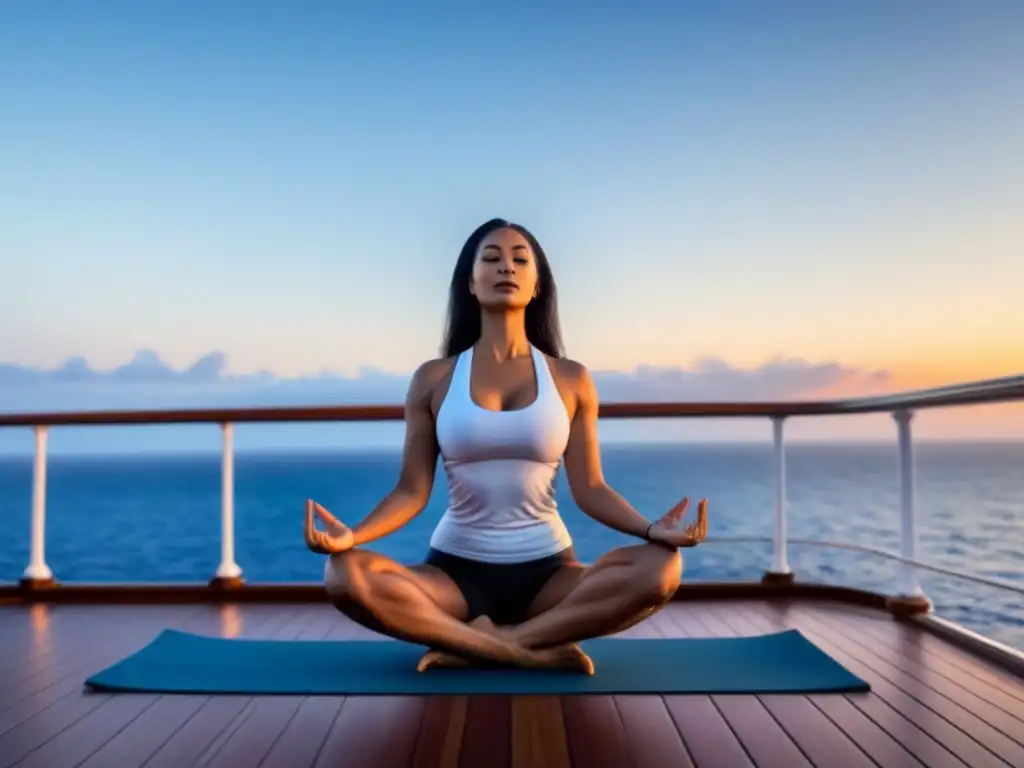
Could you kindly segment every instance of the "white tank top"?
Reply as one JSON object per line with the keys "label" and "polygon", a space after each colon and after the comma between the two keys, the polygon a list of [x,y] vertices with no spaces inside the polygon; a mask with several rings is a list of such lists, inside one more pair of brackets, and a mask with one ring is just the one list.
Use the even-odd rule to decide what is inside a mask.
{"label": "white tank top", "polygon": [[436,434],[449,486],[449,506],[432,535],[430,545],[437,550],[468,559],[496,563],[525,562],[559,553],[573,544],[554,499],[554,480],[571,432],[569,418],[543,354],[531,345],[537,392],[536,400],[525,408],[509,411],[492,411],[475,404],[469,390],[474,348],[470,348],[457,357],[449,388],[436,419]]}

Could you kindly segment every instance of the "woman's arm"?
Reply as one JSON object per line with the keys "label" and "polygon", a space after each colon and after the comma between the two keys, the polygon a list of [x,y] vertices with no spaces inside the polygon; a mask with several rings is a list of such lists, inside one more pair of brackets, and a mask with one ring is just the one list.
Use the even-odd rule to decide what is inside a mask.
{"label": "woman's arm", "polygon": [[590,517],[615,530],[644,539],[650,523],[604,481],[601,463],[597,427],[599,399],[592,377],[583,365],[573,364],[576,368],[572,376],[575,386],[577,403],[571,426],[570,436],[565,455],[565,467],[569,486],[577,506]]}
{"label": "woman's arm", "polygon": [[354,546],[361,546],[390,534],[408,523],[424,509],[429,499],[433,485],[438,454],[434,420],[430,407],[431,395],[434,386],[445,373],[444,361],[435,360],[424,364],[413,375],[405,400],[405,418],[406,430],[401,472],[396,486],[363,521],[353,528]]}

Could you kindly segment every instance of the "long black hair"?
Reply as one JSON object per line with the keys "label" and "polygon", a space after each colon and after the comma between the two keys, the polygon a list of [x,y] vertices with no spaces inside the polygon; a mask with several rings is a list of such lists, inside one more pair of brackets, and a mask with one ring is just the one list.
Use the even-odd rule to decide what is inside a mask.
{"label": "long black hair", "polygon": [[479,226],[468,238],[462,248],[455,266],[450,286],[448,312],[442,354],[447,357],[455,356],[468,349],[478,341],[481,333],[481,306],[470,290],[470,282],[478,248],[483,239],[496,229],[510,228],[522,235],[533,251],[538,273],[538,295],[527,305],[525,313],[525,330],[530,343],[548,356],[557,358],[565,356],[557,307],[557,290],[547,257],[537,240],[526,228],[499,218],[494,218]]}

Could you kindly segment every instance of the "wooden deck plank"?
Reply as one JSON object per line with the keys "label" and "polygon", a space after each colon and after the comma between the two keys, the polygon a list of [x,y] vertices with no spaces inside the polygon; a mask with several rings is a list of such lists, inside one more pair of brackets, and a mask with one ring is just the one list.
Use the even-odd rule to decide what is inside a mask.
{"label": "wooden deck plank", "polygon": [[211,701],[211,697],[201,696],[162,696],[151,706],[144,709],[136,720],[119,732],[83,762],[79,768],[108,768],[112,766],[133,766],[142,765],[151,757],[178,731],[206,705]]}
{"label": "wooden deck plank", "polygon": [[[849,735],[830,720],[804,696],[778,696],[758,695],[757,699],[812,764],[819,765],[835,762],[845,766],[861,766],[872,765],[873,761]],[[730,637],[742,634],[713,610],[701,611],[695,618],[716,636]]]}
{"label": "wooden deck plank", "polygon": [[[694,762],[686,747],[675,721],[670,714],[663,697],[651,695],[616,695],[614,699],[626,733],[631,755],[638,766],[665,764],[687,768],[694,766]],[[659,612],[619,635],[636,638],[661,638],[667,633],[674,634],[665,614]]]}
{"label": "wooden deck plank", "polygon": [[681,768],[692,768],[695,764],[684,743],[674,720],[670,714],[665,701],[661,696],[630,695],[615,697],[628,741],[630,752],[637,766],[669,765]]}
{"label": "wooden deck plank", "polygon": [[[716,707],[710,696],[666,695],[661,698],[676,728],[689,760],[697,767],[727,765],[741,768],[754,765],[737,735]],[[707,632],[703,625],[693,621],[687,609],[692,607],[677,603],[671,603],[643,624],[650,628],[652,634],[667,638],[685,636],[694,631]]]}
{"label": "wooden deck plank", "polygon": [[341,765],[351,768],[405,768],[411,760],[425,708],[423,699],[415,697],[393,696],[347,697],[315,763],[318,768]]}
{"label": "wooden deck plank", "polygon": [[[233,730],[248,713],[247,707],[251,704],[252,698],[243,696],[215,696],[203,705],[168,738],[158,745],[149,760],[143,764],[148,768],[178,768],[196,765],[204,753],[227,732]],[[139,736],[144,742],[150,738],[150,734],[144,732]],[[126,763],[106,763],[127,766],[132,764]]]}
{"label": "wooden deck plank", "polygon": [[[815,696],[809,697],[823,712],[827,706],[834,712],[844,702],[865,717],[873,725],[867,726],[870,732],[857,741],[863,746],[870,743],[875,750],[885,749],[881,745],[888,737],[895,741],[918,760],[926,765],[944,768],[966,768],[966,764],[891,704],[878,696],[877,692],[864,694],[849,694],[839,698],[832,696]],[[750,634],[775,631],[787,626],[782,618],[786,611],[758,605],[757,609],[729,615],[728,621],[737,626],[745,626]],[[835,656],[838,661],[843,661],[839,656]]]}
{"label": "wooden deck plank", "polygon": [[511,768],[512,711],[510,697],[491,695],[473,697],[471,704],[468,708],[464,728],[458,768],[474,768],[485,765],[495,768]]}
{"label": "wooden deck plank", "polygon": [[[132,728],[128,731],[137,731],[135,738],[143,743],[134,749],[152,748],[152,756],[146,764],[148,768],[171,768],[184,765],[193,765],[213,755],[224,743],[228,737],[252,713],[253,697],[230,695],[209,697],[166,738],[159,729],[145,730]],[[217,624],[208,634],[232,637],[260,638],[275,634],[299,614],[300,607],[290,606],[246,605],[242,606],[226,606],[219,612]],[[96,754],[98,758],[108,749],[112,757],[118,755],[120,748],[114,739]],[[126,765],[130,763],[112,760],[108,763],[98,763]],[[119,734],[119,739],[127,738],[126,734]],[[172,700],[179,697],[167,696]]]}
{"label": "wooden deck plank", "polygon": [[894,632],[887,632],[874,621],[848,617],[837,611],[813,610],[809,612],[821,621],[827,618],[835,623],[836,628],[847,627],[851,638],[872,654],[893,667],[897,667],[936,691],[958,702],[1020,744],[1024,743],[1024,703],[1009,693],[965,672],[950,664],[928,665],[917,639],[923,635],[898,637]]}
{"label": "wooden deck plank", "polygon": [[[298,714],[306,697],[300,696],[256,698],[248,708],[248,714],[228,738],[218,743],[215,749],[204,755],[204,766],[256,766],[264,764],[275,744],[282,737]],[[286,640],[297,639],[308,631],[321,636],[327,631],[322,622],[324,615],[323,606],[303,605],[272,629],[267,629],[258,635],[263,638],[273,640]]]}
{"label": "wooden deck plank", "polygon": [[[799,697],[761,695],[760,700],[816,765],[836,759],[846,766],[873,763],[883,767],[892,766],[921,765],[920,761],[884,730],[854,707],[845,697],[833,695],[811,695]],[[763,634],[755,626],[746,621],[741,613],[716,610],[712,608],[704,614],[705,623],[718,622],[723,631],[729,631],[735,636]],[[872,694],[848,694],[853,697],[864,698]]]}
{"label": "wooden deck plank", "polygon": [[293,768],[293,766],[313,766],[339,713],[345,697],[327,696],[306,697],[261,763],[261,768]]}
{"label": "wooden deck plank", "polygon": [[969,709],[970,704],[960,702],[954,694],[943,693],[913,677],[907,670],[882,659],[856,639],[856,633],[846,627],[837,628],[821,621],[820,617],[810,612],[798,612],[803,626],[813,627],[832,642],[907,694],[911,696],[944,718],[994,754],[1011,765],[1024,765],[1024,746],[1012,739],[980,714]]}
{"label": "wooden deck plank", "polygon": [[0,688],[0,765],[59,766],[271,766],[455,766],[533,764],[602,766],[691,765],[699,766],[922,765],[956,768],[1009,765],[1020,756],[1024,682],[912,626],[890,621],[885,614],[835,604],[739,602],[673,603],[655,617],[622,634],[627,637],[759,634],[793,625],[876,688],[872,693],[801,696],[736,696],[394,697],[301,697],[191,696],[83,693],[83,678],[139,648],[168,626],[211,635],[311,640],[380,637],[350,622],[328,604],[205,606],[0,606],[0,623],[15,630],[0,643],[8,651],[0,680],[19,681],[21,687]]}
{"label": "wooden deck plank", "polygon": [[[756,696],[737,695],[733,696],[713,696],[709,698],[715,708],[729,724],[732,736],[749,759],[760,768],[766,767],[775,768],[806,766],[813,765],[788,732],[775,719]],[[708,607],[700,604],[675,606],[671,604],[662,613],[662,619],[674,624],[681,635],[695,637],[721,635],[723,628],[713,623],[709,624],[703,620],[708,614]],[[729,748],[734,754],[737,750],[736,745],[730,744]]]}
{"label": "wooden deck plank", "polygon": [[445,768],[455,768],[459,765],[461,758],[461,750],[465,732],[465,724],[469,702],[469,696],[459,696],[453,698],[451,707],[448,714],[448,720],[443,731],[445,735],[442,741],[439,764]]}
{"label": "wooden deck plank", "polygon": [[[51,686],[41,693],[51,693],[52,700],[39,702],[46,706],[37,713],[0,736],[0,756],[7,760],[24,752],[25,764],[33,764],[40,755],[41,765],[59,765],[62,761],[74,759],[73,764],[78,764],[103,748],[105,744],[124,733],[123,729],[156,703],[158,696],[130,694],[115,696],[111,694],[85,693],[82,688],[84,678],[152,639],[167,624],[195,631],[212,631],[218,627],[218,615],[207,610],[186,610],[182,612],[165,611],[160,615],[154,615],[149,626],[115,622],[113,614],[105,617],[111,620],[105,631],[122,641],[113,644],[119,652],[102,659],[95,657],[76,675],[69,675],[63,684]],[[130,608],[121,608],[122,617],[143,615]],[[265,612],[266,620],[272,621],[282,613]],[[159,737],[159,732],[146,735],[151,743]],[[129,626],[136,628],[134,634],[125,630]],[[126,646],[132,636],[135,643]],[[134,732],[141,735],[141,728]]]}
{"label": "wooden deck plank", "polygon": [[[806,696],[774,696],[762,695],[758,698],[772,716],[793,739],[814,765],[824,765],[832,763],[844,766],[869,766],[876,765],[863,746],[854,741],[850,735],[810,702]],[[905,755],[900,755],[895,765],[906,765]]]}
{"label": "wooden deck plank", "polygon": [[414,768],[455,768],[459,765],[461,746],[463,741],[467,704],[467,696],[431,696],[426,699],[410,764]]}
{"label": "wooden deck plank", "polygon": [[158,697],[153,695],[110,696],[100,705],[36,749],[17,763],[22,768],[73,768],[81,762],[84,756],[92,755],[154,705]]}
{"label": "wooden deck plank", "polygon": [[588,768],[638,768],[631,755],[628,737],[612,696],[562,696],[563,715],[572,765]]}
{"label": "wooden deck plank", "polygon": [[[0,681],[9,684],[13,673],[19,678],[27,673],[26,662],[30,660],[54,660],[58,648],[79,648],[88,634],[88,627],[81,614],[89,608],[81,606],[51,606],[39,604],[19,609],[7,607],[3,610],[5,632],[2,637],[2,657],[0,661]],[[66,630],[71,626],[86,630],[85,635],[76,636]]]}
{"label": "wooden deck plank", "polygon": [[219,747],[206,756],[203,765],[212,768],[243,768],[259,766],[297,713],[304,697],[298,696],[269,696],[254,699],[249,714]]}
{"label": "wooden deck plank", "polygon": [[193,765],[197,767],[206,765],[222,749],[224,745],[245,722],[252,715],[258,700],[250,696],[237,714],[223,730],[217,733],[195,760]]}
{"label": "wooden deck plank", "polygon": [[713,696],[712,701],[729,723],[746,751],[759,768],[794,768],[813,765],[789,734],[785,731],[755,696]]}
{"label": "wooden deck plank", "polygon": [[547,768],[570,768],[570,757],[565,728],[561,699],[557,696],[513,696],[511,703],[511,768],[531,768],[538,765]]}
{"label": "wooden deck plank", "polygon": [[328,635],[338,627],[340,614],[332,605],[317,606],[311,613],[310,619],[306,627],[294,637],[298,640],[315,641],[326,640]]}
{"label": "wooden deck plank", "polygon": [[713,768],[726,765],[732,768],[751,768],[754,764],[735,731],[709,696],[690,696],[674,695],[663,697],[666,707],[678,730],[689,755],[697,768]]}
{"label": "wooden deck plank", "polygon": [[[59,673],[50,668],[48,680],[58,674],[63,675],[26,698],[17,698],[18,692],[4,691],[4,698],[13,694],[14,704],[0,713],[0,757],[11,762],[25,758],[36,751],[44,748],[50,739],[60,735],[64,743],[82,730],[75,725],[111,700],[110,694],[83,694],[82,681],[91,674],[153,638],[156,624],[142,621],[115,622],[111,613],[103,627],[109,634],[109,645],[105,654],[89,657],[89,661],[82,664],[73,663]],[[126,696],[113,710],[105,710],[100,720],[93,718],[87,719],[99,733],[105,730],[94,723],[109,721],[112,730],[106,738],[113,738],[122,727],[117,724],[124,708],[135,708],[137,713],[156,700],[154,696],[133,700]],[[201,627],[209,623],[208,615],[195,614],[190,621],[181,621],[183,625]],[[131,616],[131,611],[125,610],[120,618]],[[70,728],[72,736],[63,735]]]}
{"label": "wooden deck plank", "polygon": [[851,619],[863,623],[862,632],[873,637],[881,644],[897,649],[909,645],[920,662],[942,675],[955,670],[956,675],[966,674],[984,685],[977,690],[994,690],[1018,703],[1008,703],[1007,711],[1016,711],[1019,706],[1024,705],[1024,679],[1011,675],[990,661],[973,655],[916,626],[912,622],[886,621],[884,617],[874,617],[862,610],[848,610],[825,603],[810,603],[815,612],[834,612],[841,616],[848,613]]}
{"label": "wooden deck plank", "polygon": [[[78,677],[83,669],[98,668],[112,662],[127,649],[135,646],[144,635],[146,643],[157,634],[156,623],[163,615],[172,618],[189,616],[189,621],[204,624],[204,620],[172,607],[171,611],[147,608],[137,614],[125,608],[103,611],[89,620],[83,615],[61,630],[61,637],[42,649],[29,647],[20,651],[21,662],[1,680],[4,692],[2,709],[7,710],[15,706],[20,710],[25,710],[24,701],[71,677]],[[112,626],[117,628],[116,634],[111,632]]]}
{"label": "wooden deck plank", "polygon": [[[875,695],[972,768],[1004,768],[1008,764],[929,707],[893,684],[888,679],[847,652],[792,609],[786,612],[748,611],[743,616],[760,627],[762,631],[775,631],[784,627],[798,628],[823,650],[871,685]],[[849,695],[848,699],[871,717],[870,697]],[[911,745],[905,744],[909,751]]]}
{"label": "wooden deck plank", "polygon": [[[845,696],[825,695],[806,697],[812,704],[839,727],[882,768],[895,768],[912,765],[941,765],[949,767],[964,765],[950,753],[940,748],[935,749],[927,762],[921,760],[915,754],[858,709]],[[932,744],[939,747],[933,740]]]}

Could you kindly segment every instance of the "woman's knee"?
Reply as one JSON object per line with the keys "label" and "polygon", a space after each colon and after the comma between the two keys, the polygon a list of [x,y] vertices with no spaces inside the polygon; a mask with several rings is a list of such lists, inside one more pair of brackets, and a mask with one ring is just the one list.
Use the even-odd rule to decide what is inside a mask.
{"label": "woman's knee", "polygon": [[358,600],[363,591],[362,586],[365,580],[364,567],[364,559],[358,551],[354,550],[330,555],[325,563],[324,578],[325,587],[328,595],[332,600]]}
{"label": "woman's knee", "polygon": [[639,553],[636,584],[646,603],[659,605],[670,599],[675,593],[680,583],[683,567],[682,554],[676,549],[672,549],[656,544],[649,544]]}

